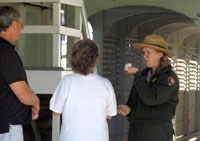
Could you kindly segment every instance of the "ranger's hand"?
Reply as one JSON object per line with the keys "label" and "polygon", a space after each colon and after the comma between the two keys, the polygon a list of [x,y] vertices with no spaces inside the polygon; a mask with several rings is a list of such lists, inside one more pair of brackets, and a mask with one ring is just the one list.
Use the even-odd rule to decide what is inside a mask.
{"label": "ranger's hand", "polygon": [[129,74],[134,74],[139,71],[139,69],[135,67],[125,67],[124,70]]}
{"label": "ranger's hand", "polygon": [[131,108],[128,106],[124,104],[120,104],[122,105],[118,106],[118,114],[121,114],[122,116],[126,116],[131,112]]}

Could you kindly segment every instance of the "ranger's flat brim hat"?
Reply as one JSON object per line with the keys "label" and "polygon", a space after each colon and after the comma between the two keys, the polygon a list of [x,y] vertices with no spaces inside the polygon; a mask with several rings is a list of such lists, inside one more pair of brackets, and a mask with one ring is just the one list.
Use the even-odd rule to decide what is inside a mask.
{"label": "ranger's flat brim hat", "polygon": [[160,35],[147,35],[144,39],[143,43],[137,43],[133,44],[133,47],[141,49],[144,48],[152,48],[165,53],[170,57],[176,56],[175,55],[173,51],[172,53],[171,49],[170,51],[167,43]]}

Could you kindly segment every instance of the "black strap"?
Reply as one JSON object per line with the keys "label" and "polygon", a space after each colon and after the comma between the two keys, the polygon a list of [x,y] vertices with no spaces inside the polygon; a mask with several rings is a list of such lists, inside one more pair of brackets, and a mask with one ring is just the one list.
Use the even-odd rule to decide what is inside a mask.
{"label": "black strap", "polygon": [[163,49],[167,49],[167,48],[159,45],[148,43],[143,43],[146,44],[151,45],[163,48]]}

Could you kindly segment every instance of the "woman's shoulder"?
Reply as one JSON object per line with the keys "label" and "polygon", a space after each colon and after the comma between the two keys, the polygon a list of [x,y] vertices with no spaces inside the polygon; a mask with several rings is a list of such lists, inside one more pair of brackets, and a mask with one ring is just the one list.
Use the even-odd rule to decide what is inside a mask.
{"label": "woman's shoulder", "polygon": [[109,81],[109,79],[98,74],[94,74],[96,77],[104,81]]}
{"label": "woman's shoulder", "polygon": [[62,77],[61,81],[64,82],[70,81],[74,79],[77,79],[78,75],[75,73],[71,73],[73,74],[67,74]]}
{"label": "woman's shoulder", "polygon": [[109,84],[110,86],[111,83],[109,79],[102,76],[98,74],[93,74],[93,75],[97,81],[98,80],[100,82],[104,83],[105,84]]}

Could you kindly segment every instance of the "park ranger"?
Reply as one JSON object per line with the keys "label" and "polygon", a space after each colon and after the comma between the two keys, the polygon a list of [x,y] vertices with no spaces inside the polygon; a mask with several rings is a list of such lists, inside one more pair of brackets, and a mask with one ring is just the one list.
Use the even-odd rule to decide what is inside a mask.
{"label": "park ranger", "polygon": [[141,71],[135,67],[128,67],[124,70],[129,74],[133,74],[135,78],[133,84],[128,100],[126,104],[121,104],[118,108],[118,113],[124,116],[128,116],[130,121],[129,130],[128,141],[172,141],[174,132],[172,123],[172,119],[175,114],[175,110],[178,103],[179,80],[178,80],[177,76],[173,70],[168,57],[174,56],[174,53],[170,50],[169,50],[167,42],[159,35],[147,35],[144,39],[143,43],[139,43],[133,44],[133,47],[140,48],[143,52],[143,60],[146,67],[145,69]]}

